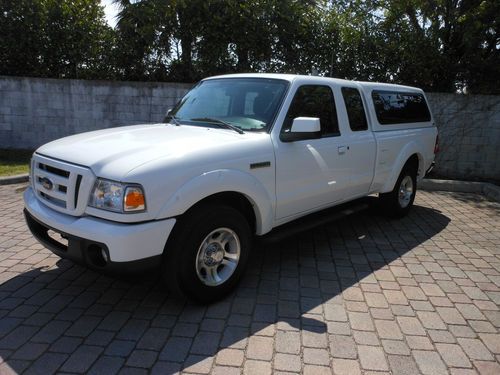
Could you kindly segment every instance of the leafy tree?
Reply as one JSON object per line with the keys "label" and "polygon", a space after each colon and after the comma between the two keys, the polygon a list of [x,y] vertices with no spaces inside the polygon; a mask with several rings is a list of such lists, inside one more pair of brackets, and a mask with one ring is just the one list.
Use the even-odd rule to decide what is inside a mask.
{"label": "leafy tree", "polygon": [[99,0],[1,0],[0,5],[0,74],[28,75],[73,78],[109,78],[129,80],[164,80],[193,82],[205,76],[234,72],[283,72],[309,74],[313,69],[324,75],[353,79],[387,81],[420,86],[427,90],[455,92],[461,90],[473,93],[500,93],[500,41],[499,32],[500,2],[491,0],[201,0],[115,0],[121,7],[117,27],[113,30],[106,25]]}
{"label": "leafy tree", "polygon": [[[117,65],[121,74],[124,79],[157,79],[174,78],[174,80],[181,80],[192,81],[194,77],[193,58],[193,48],[201,20],[199,7],[203,5],[203,1],[174,0],[170,1],[160,0],[144,0],[140,1],[122,0],[115,0],[121,7],[116,30],[118,42]],[[174,50],[177,51],[177,60],[174,56]]]}
{"label": "leafy tree", "polygon": [[106,42],[112,41],[108,27],[104,20],[104,13],[99,1],[93,0],[46,0],[41,2],[45,7],[44,38],[44,49],[41,62],[47,76],[67,78],[89,78],[100,77],[103,68],[101,64],[104,56],[109,48]]}
{"label": "leafy tree", "polygon": [[42,70],[41,67],[41,56],[44,49],[43,35],[40,31],[44,22],[43,8],[41,2],[36,0],[2,0],[0,3],[0,74],[13,75],[40,75]]}
{"label": "leafy tree", "polygon": [[271,21],[274,26],[272,31],[274,44],[273,49],[272,70],[294,73],[309,73],[314,68],[318,68],[318,62],[325,53],[329,53],[322,48],[322,42],[329,40],[333,36],[325,34],[322,28],[322,20],[324,15],[322,6],[326,6],[326,2],[298,0],[288,2],[280,1],[274,1],[273,7],[275,11],[273,12]]}
{"label": "leafy tree", "polygon": [[[163,56],[149,67],[154,70],[159,68],[160,61],[169,61],[169,78],[174,80],[193,81],[207,75],[231,72],[266,71],[288,71],[300,73],[310,72],[311,64],[317,65],[323,59],[319,51],[327,44],[331,44],[331,39],[326,40],[320,36],[325,30],[322,25],[321,18],[325,2],[315,1],[295,0],[287,2],[276,0],[179,0],[175,1],[147,0],[138,1],[118,0],[123,9],[119,16],[118,33],[129,46],[131,51],[137,53],[132,60],[139,64],[145,61],[151,60],[151,56]],[[151,72],[142,65],[137,75],[147,79],[151,79]],[[138,22],[138,18],[148,22]],[[118,48],[124,52],[128,48]],[[124,62],[131,59],[123,58]],[[129,72],[124,75],[130,77]]]}
{"label": "leafy tree", "polygon": [[380,18],[374,11],[374,2],[369,0],[358,0],[354,1],[339,1],[331,5],[325,22],[339,34],[333,44],[334,51],[330,70],[335,77],[362,80],[375,80],[386,81],[390,80],[390,72],[383,51],[385,44],[384,36],[378,26]]}
{"label": "leafy tree", "polygon": [[499,25],[500,11],[500,3],[494,1],[476,0],[394,0],[390,1],[381,1],[379,11],[383,11],[384,19],[379,23],[386,40],[386,48],[382,51],[385,56],[393,56],[392,70],[395,81],[418,85],[432,91],[453,91],[467,87],[467,91],[498,92],[500,57],[499,51],[500,41]]}
{"label": "leafy tree", "polygon": [[499,31],[500,3],[488,0],[338,0],[330,3],[330,13],[325,22],[336,24],[340,33],[339,41],[340,51],[335,61],[336,76],[354,79],[365,79],[386,81],[419,86],[427,90],[451,92],[465,89],[469,92],[499,93],[500,62],[499,57],[500,38]]}
{"label": "leafy tree", "polygon": [[118,16],[118,22],[116,30],[116,41],[117,47],[114,55],[115,61],[119,76],[124,79],[135,80],[142,80],[151,75],[153,78],[161,79],[161,68],[164,67],[161,63],[165,55],[169,56],[169,42],[171,30],[164,31],[165,19],[169,19],[168,9],[159,1],[152,1],[133,2],[126,0],[118,1],[121,6],[121,11]]}
{"label": "leafy tree", "polygon": [[0,29],[2,33],[2,38],[0,44],[0,74],[7,74],[69,78],[102,78],[112,76],[110,69],[108,52],[113,41],[112,31],[105,22],[103,10],[98,0],[21,0],[17,1],[3,0],[1,4]]}
{"label": "leafy tree", "polygon": [[272,55],[272,32],[270,25],[271,6],[269,1],[252,1],[209,1],[205,2],[208,20],[203,23],[196,45],[197,65],[202,73],[209,72],[219,74],[225,72],[246,72],[266,70]]}

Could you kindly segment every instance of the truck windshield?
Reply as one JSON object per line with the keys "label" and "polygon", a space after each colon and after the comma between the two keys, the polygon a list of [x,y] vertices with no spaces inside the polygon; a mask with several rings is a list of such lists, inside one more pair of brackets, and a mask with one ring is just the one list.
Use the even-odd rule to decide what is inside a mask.
{"label": "truck windshield", "polygon": [[183,124],[216,127],[214,121],[218,120],[232,125],[244,131],[266,131],[271,126],[288,86],[288,82],[283,80],[262,78],[221,78],[202,81],[184,96],[168,115],[175,119],[176,124]]}

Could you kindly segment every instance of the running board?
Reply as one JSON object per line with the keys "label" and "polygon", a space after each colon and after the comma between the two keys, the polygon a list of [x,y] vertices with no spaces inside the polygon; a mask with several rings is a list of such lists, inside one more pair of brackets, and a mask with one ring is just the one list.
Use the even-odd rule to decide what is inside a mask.
{"label": "running board", "polygon": [[270,232],[256,239],[263,243],[272,243],[280,241],[291,236],[340,219],[358,212],[368,209],[376,198],[370,197],[365,197],[360,199],[314,213],[282,225],[274,229]]}

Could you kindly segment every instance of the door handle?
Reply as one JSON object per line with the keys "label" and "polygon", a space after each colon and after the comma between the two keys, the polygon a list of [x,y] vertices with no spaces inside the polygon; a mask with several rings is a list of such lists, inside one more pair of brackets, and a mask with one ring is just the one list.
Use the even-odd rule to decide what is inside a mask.
{"label": "door handle", "polygon": [[345,154],[347,150],[347,147],[345,146],[338,146],[338,154]]}

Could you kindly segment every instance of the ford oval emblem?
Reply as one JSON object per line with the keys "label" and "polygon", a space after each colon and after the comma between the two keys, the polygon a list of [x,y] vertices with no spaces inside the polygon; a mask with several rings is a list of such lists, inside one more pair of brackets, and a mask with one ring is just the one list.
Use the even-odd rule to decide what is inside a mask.
{"label": "ford oval emblem", "polygon": [[41,185],[47,190],[52,190],[54,185],[53,186],[53,182],[50,179],[46,177],[42,177],[40,180]]}

